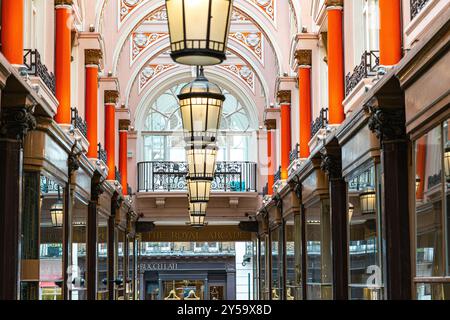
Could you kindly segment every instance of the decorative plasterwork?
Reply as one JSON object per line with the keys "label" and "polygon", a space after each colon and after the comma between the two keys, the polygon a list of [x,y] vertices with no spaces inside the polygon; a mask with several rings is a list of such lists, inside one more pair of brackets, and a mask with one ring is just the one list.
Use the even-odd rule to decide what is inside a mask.
{"label": "decorative plasterwork", "polygon": [[276,21],[276,0],[247,0],[256,6],[259,10],[263,12],[263,14],[273,23],[277,22]]}
{"label": "decorative plasterwork", "polygon": [[130,38],[130,65],[132,65],[142,53],[144,51],[148,48],[153,44],[165,38],[169,38],[169,34],[166,32],[133,32]]}
{"label": "decorative plasterwork", "polygon": [[235,39],[241,43],[246,47],[257,57],[260,62],[264,65],[264,37],[262,33],[258,31],[259,32],[233,32],[229,34],[230,37]]}
{"label": "decorative plasterwork", "polygon": [[243,12],[239,9],[235,7],[234,7],[232,11],[231,21],[234,22],[252,22],[250,18]]}
{"label": "decorative plasterwork", "polygon": [[146,1],[144,0],[116,0],[119,1],[118,9],[119,11],[118,15],[119,19],[118,24],[120,29],[121,24],[127,19],[127,18],[131,13],[133,11],[140,5],[141,5]]}
{"label": "decorative plasterwork", "polygon": [[255,76],[254,72],[251,67],[246,65],[240,64],[221,64],[223,65],[218,65],[217,68],[225,70],[235,75],[239,78],[243,80],[246,85],[250,88],[253,93],[255,92]]}
{"label": "decorative plasterwork", "polygon": [[146,86],[150,83],[152,79],[164,72],[177,67],[180,65],[172,64],[148,64],[140,71],[139,78],[139,93],[141,93]]}

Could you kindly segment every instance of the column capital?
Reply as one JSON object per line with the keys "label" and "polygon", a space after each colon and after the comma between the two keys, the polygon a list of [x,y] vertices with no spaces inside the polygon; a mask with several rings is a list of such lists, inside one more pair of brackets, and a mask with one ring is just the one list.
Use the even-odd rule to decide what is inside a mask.
{"label": "column capital", "polygon": [[105,90],[104,95],[104,103],[107,104],[116,104],[119,97],[119,92],[116,90]]}
{"label": "column capital", "polygon": [[102,58],[102,51],[99,49],[85,49],[85,65],[95,65],[99,66],[100,65],[100,61]]}
{"label": "column capital", "polygon": [[311,66],[312,62],[312,50],[306,50],[300,49],[295,52],[295,59],[296,59],[299,66]]}
{"label": "column capital", "polygon": [[55,7],[60,6],[66,5],[70,6],[73,5],[73,0],[54,0],[54,3]]}
{"label": "column capital", "polygon": [[343,7],[343,0],[326,0],[326,4],[327,8],[330,7]]}
{"label": "column capital", "polygon": [[268,119],[264,121],[264,125],[266,126],[267,130],[275,130],[276,128],[276,120],[274,119]]}
{"label": "column capital", "polygon": [[128,119],[120,119],[119,122],[119,131],[128,131],[129,129],[129,125],[130,127],[131,121]]}
{"label": "column capital", "polygon": [[30,131],[35,129],[37,125],[36,119],[32,113],[33,107],[23,106],[19,106],[15,107],[2,107],[0,115],[0,137],[18,140],[22,142],[26,134]]}
{"label": "column capital", "polygon": [[389,140],[401,140],[406,138],[405,123],[405,112],[403,108],[387,109],[378,108],[370,106],[366,108],[366,112],[368,112],[370,116],[368,123],[368,127],[377,137],[382,143]]}
{"label": "column capital", "polygon": [[280,104],[290,104],[291,102],[291,91],[289,90],[279,90],[277,94],[277,98]]}

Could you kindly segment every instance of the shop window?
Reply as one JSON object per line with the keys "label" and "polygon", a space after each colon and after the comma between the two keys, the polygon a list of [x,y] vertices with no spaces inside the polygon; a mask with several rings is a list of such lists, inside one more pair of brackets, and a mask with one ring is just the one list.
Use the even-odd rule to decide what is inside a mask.
{"label": "shop window", "polygon": [[97,217],[97,281],[97,300],[106,300],[108,297],[108,254],[107,256],[108,248],[108,218],[100,213]]}
{"label": "shop window", "polygon": [[278,300],[282,299],[283,295],[282,289],[283,285],[283,266],[282,247],[281,245],[283,237],[282,236],[282,227],[280,226],[271,231],[271,282],[272,280],[271,289],[271,300]]}
{"label": "shop window", "polygon": [[264,300],[268,300],[267,293],[268,288],[266,286],[266,262],[267,264],[266,257],[266,253],[267,247],[266,242],[266,240],[269,237],[265,236],[260,239],[260,260],[259,258],[260,272],[259,276],[260,284],[260,297]]}
{"label": "shop window", "polygon": [[320,200],[315,204],[305,209],[306,223],[306,250],[307,254],[306,258],[307,262],[307,299],[312,300],[327,300],[332,299],[332,272],[331,249],[331,232],[329,202],[328,200]]}
{"label": "shop window", "polygon": [[379,185],[379,180],[376,174],[376,166],[371,163],[356,170],[354,174],[350,177],[348,184],[348,223],[349,237],[348,241],[349,263],[349,295],[351,299],[358,300],[381,300],[383,291],[381,267],[380,234],[379,230],[381,225],[380,218],[379,194],[380,190]]}
{"label": "shop window", "polygon": [[285,241],[286,255],[285,259],[286,263],[286,300],[302,300],[301,257],[301,222],[300,215],[290,215],[286,220],[285,230],[286,228],[285,237]]}
{"label": "shop window", "polygon": [[416,297],[420,300],[450,300],[450,286],[446,279],[450,274],[450,213],[449,209],[450,203],[449,193],[450,179],[450,143],[449,120],[445,122],[426,133],[415,141],[414,155],[415,165],[415,215],[416,245],[415,267]]}

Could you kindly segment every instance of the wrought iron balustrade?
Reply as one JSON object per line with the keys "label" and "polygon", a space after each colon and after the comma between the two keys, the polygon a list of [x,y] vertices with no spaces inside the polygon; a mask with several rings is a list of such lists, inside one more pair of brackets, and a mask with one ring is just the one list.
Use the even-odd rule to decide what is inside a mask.
{"label": "wrought iron balustrade", "polygon": [[77,108],[71,108],[71,124],[82,133],[84,137],[87,137],[87,124],[85,120],[84,120],[79,116]]}
{"label": "wrought iron balustrade", "polygon": [[281,165],[278,170],[274,175],[274,181],[276,182],[281,180]]}
{"label": "wrought iron balustrade", "polygon": [[410,14],[411,20],[415,18],[425,6],[429,1],[430,0],[410,0]]}
{"label": "wrought iron balustrade", "polygon": [[264,198],[267,194],[268,196],[268,184],[267,182],[263,188],[262,193],[262,194]]}
{"label": "wrought iron balustrade", "polygon": [[360,64],[355,67],[352,73],[348,73],[345,79],[345,95],[348,96],[353,89],[365,78],[376,75],[379,64],[379,51],[365,51],[362,55]]}
{"label": "wrought iron balustrade", "polygon": [[328,108],[323,108],[320,110],[320,114],[311,124],[311,137],[313,137],[317,134],[320,129],[325,128],[327,127],[328,123]]}
{"label": "wrought iron balustrade", "polygon": [[121,174],[119,170],[118,171],[117,167],[115,167],[115,180],[121,182]]}
{"label": "wrought iron balustrade", "polygon": [[47,67],[42,63],[40,53],[35,49],[24,49],[24,64],[26,68],[25,72],[29,75],[40,77],[53,94],[56,95],[56,86],[55,77],[53,73],[49,72]]}
{"label": "wrought iron balustrade", "polygon": [[107,154],[106,150],[103,149],[101,143],[99,143],[98,146],[98,159],[102,161],[106,164],[107,162]]}
{"label": "wrought iron balustrade", "polygon": [[[151,161],[147,162],[142,162],[138,163],[138,192],[159,192],[182,191],[187,190],[186,177],[188,170],[187,162],[156,161]],[[217,191],[244,192],[256,192],[256,163],[248,162],[233,162],[217,162],[216,165],[215,175],[211,185],[211,191]]]}
{"label": "wrought iron balustrade", "polygon": [[289,156],[289,158],[290,164],[296,160],[299,159],[299,144],[297,143],[294,148],[294,149],[290,151]]}

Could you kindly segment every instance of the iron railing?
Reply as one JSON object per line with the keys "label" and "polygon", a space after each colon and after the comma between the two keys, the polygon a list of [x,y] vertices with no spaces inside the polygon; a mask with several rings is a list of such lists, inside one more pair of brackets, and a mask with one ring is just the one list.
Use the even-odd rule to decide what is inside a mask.
{"label": "iron railing", "polygon": [[[142,162],[138,163],[138,192],[184,191],[187,189],[186,180],[186,176],[188,172],[187,163],[183,162],[157,161],[151,161],[147,162]],[[256,163],[248,162],[218,162],[216,165],[215,175],[211,187],[212,191],[256,192]]]}
{"label": "iron railing", "polygon": [[376,75],[379,64],[379,51],[373,51],[365,51],[362,55],[360,64],[355,67],[352,73],[348,73],[345,79],[345,89],[346,87],[345,93],[347,97],[352,90],[356,87],[361,80],[370,76]]}
{"label": "iron railing", "polygon": [[281,167],[280,165],[278,170],[274,175],[274,181],[276,182],[281,180]]}
{"label": "iron railing", "polygon": [[117,167],[115,167],[115,180],[121,182],[121,174],[119,170],[118,171]]}
{"label": "iron railing", "polygon": [[319,130],[327,127],[328,123],[328,108],[322,108],[320,111],[319,115],[311,124],[311,137],[313,137],[317,134]]}
{"label": "iron railing", "polygon": [[262,194],[264,198],[267,194],[268,196],[268,184],[267,182],[263,188],[262,193]]}
{"label": "iron railing", "polygon": [[429,1],[430,0],[410,0],[410,14],[411,20],[414,19],[425,6]]}
{"label": "iron railing", "polygon": [[106,150],[103,149],[101,143],[99,143],[98,146],[98,159],[104,162],[105,163],[107,163],[107,154]]}
{"label": "iron railing", "polygon": [[24,64],[26,68],[25,72],[29,75],[40,77],[53,94],[56,95],[56,86],[55,77],[53,73],[49,72],[47,67],[42,63],[40,53],[35,49],[24,49]]}
{"label": "iron railing", "polygon": [[299,143],[297,143],[294,148],[294,149],[290,151],[289,156],[289,158],[290,164],[296,160],[299,159]]}
{"label": "iron railing", "polygon": [[71,124],[82,133],[84,137],[87,137],[87,124],[85,120],[84,120],[79,116],[77,108],[71,108]]}

